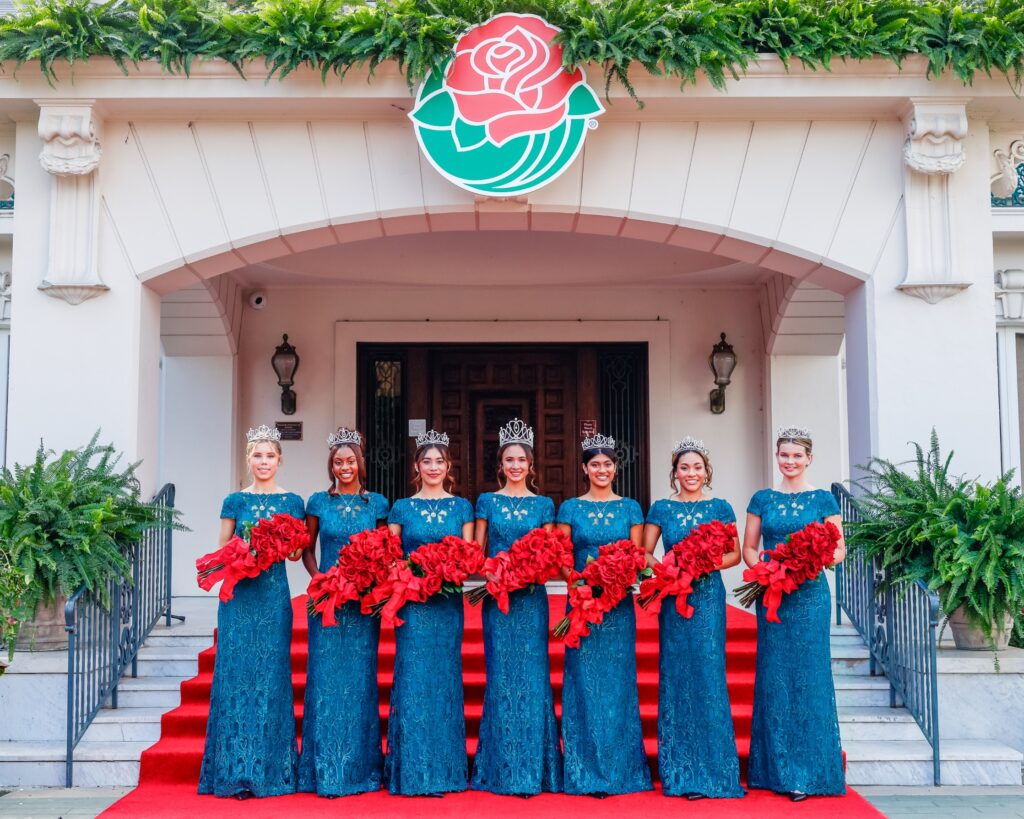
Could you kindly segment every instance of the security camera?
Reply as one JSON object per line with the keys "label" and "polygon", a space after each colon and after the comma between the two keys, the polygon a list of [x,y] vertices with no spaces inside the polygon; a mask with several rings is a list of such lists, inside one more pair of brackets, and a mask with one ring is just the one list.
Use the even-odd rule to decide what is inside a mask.
{"label": "security camera", "polygon": [[267,301],[267,297],[265,293],[261,291],[255,291],[249,295],[248,303],[253,309],[260,310],[266,306]]}

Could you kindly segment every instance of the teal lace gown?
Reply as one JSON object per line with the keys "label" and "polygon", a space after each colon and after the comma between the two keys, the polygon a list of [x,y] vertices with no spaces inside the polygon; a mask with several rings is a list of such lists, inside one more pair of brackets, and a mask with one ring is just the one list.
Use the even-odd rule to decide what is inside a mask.
{"label": "teal lace gown", "polygon": [[[678,614],[674,595],[662,601],[659,617],[659,676],[658,743],[659,775],[665,795],[678,796],[695,793],[711,797],[742,797],[744,792],[739,783],[739,765],[726,679],[725,647],[726,637],[725,587],[719,571],[695,581],[687,602],[695,608],[692,618],[687,619]],[[721,498],[687,502],[663,499],[653,503],[646,521],[660,527],[665,551],[683,540],[694,527],[711,521],[734,522],[736,517],[730,505]]]}
{"label": "teal lace gown", "polygon": [[[486,685],[471,787],[476,790],[521,795],[562,790],[562,760],[550,678],[548,650],[549,610],[546,590],[541,586],[511,593],[508,614],[502,614],[493,598],[485,599],[482,612],[486,669]],[[489,556],[508,549],[513,542],[531,530],[554,521],[554,505],[550,498],[538,496],[517,498],[486,492],[477,501],[476,518],[487,521]]]}
{"label": "teal lace gown", "polygon": [[[210,708],[198,793],[222,796],[249,795],[260,797],[295,793],[297,784],[297,751],[290,658],[292,612],[285,563],[280,561],[255,578],[243,579],[235,588],[233,600],[219,603],[217,642]],[[261,494],[235,492],[225,498],[220,517],[236,520],[235,534],[242,535],[244,524],[284,513],[302,519],[305,513],[302,499],[293,493]]]}
{"label": "teal lace gown", "polygon": [[[821,795],[846,793],[830,652],[831,596],[824,573],[783,598],[779,611],[780,624],[767,622],[763,605],[757,604],[758,637],[753,717],[748,775],[749,787]],[[832,495],[823,489],[791,494],[764,488],[752,497],[747,511],[761,518],[762,545],[770,549],[809,523],[841,513]]]}
{"label": "teal lace gown", "polygon": [[[633,596],[629,595],[583,639],[578,649],[566,647],[562,704],[562,728],[564,759],[564,792],[571,794],[620,794],[651,790],[651,776],[645,753],[639,709],[636,661],[636,623]],[[629,537],[631,526],[643,523],[643,513],[636,501],[628,498],[602,502],[585,501],[575,498],[562,503],[558,513],[558,522],[571,526],[576,570],[583,570],[588,556],[597,557],[600,546]]]}
{"label": "teal lace gown", "polygon": [[[384,778],[392,794],[417,795],[462,791],[467,788],[467,763],[461,649],[464,621],[462,596],[436,595],[424,603],[408,603],[400,611],[398,616],[406,622],[395,629],[396,655],[388,725]],[[425,543],[437,542],[447,535],[461,535],[463,525],[473,521],[473,507],[466,499],[455,497],[435,500],[409,498],[395,501],[388,522],[401,525],[403,548],[407,554]]]}
{"label": "teal lace gown", "polygon": [[[299,763],[299,790],[326,796],[340,796],[378,790],[382,782],[382,753],[377,680],[377,661],[380,619],[361,615],[358,602],[349,602],[337,612],[338,626],[324,628],[319,617],[309,616],[308,658],[302,733],[302,751]],[[352,534],[374,528],[388,516],[388,500],[377,493],[332,495],[326,492],[317,492],[307,502],[306,514],[319,520],[320,555],[319,570],[326,571],[333,565]]]}

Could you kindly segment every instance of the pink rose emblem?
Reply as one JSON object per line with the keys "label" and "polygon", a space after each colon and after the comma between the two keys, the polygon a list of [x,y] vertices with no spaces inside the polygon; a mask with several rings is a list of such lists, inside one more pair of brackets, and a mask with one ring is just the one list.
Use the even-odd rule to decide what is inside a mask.
{"label": "pink rose emblem", "polygon": [[559,30],[534,15],[502,14],[463,35],[456,45],[455,57],[449,68],[445,84],[452,94],[459,116],[469,123],[485,126],[489,139],[499,145],[518,135],[547,131],[559,124],[568,115],[568,100],[574,88],[584,82],[580,68],[568,73],[563,67],[563,49],[552,42]]}

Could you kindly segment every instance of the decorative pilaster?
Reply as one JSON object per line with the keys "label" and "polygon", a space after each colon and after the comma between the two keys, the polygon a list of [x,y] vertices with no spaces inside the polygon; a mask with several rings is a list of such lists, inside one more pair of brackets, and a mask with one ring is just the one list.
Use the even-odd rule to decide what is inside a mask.
{"label": "decorative pilaster", "polygon": [[904,145],[905,175],[905,197],[908,259],[906,278],[897,288],[903,292],[934,304],[969,287],[971,283],[959,279],[956,269],[950,191],[950,176],[962,167],[966,158],[962,142],[969,132],[964,100],[914,100],[905,118],[908,136]]}
{"label": "decorative pilaster", "polygon": [[0,330],[10,330],[11,312],[11,294],[12,280],[10,271],[0,271]]}
{"label": "decorative pilaster", "polygon": [[51,201],[49,255],[46,276],[38,288],[50,295],[76,305],[110,289],[101,281],[97,268],[97,248],[99,201],[96,173],[101,157],[101,126],[93,109],[93,100],[37,101],[40,107],[38,132],[43,144],[39,159],[43,168],[54,177]]}

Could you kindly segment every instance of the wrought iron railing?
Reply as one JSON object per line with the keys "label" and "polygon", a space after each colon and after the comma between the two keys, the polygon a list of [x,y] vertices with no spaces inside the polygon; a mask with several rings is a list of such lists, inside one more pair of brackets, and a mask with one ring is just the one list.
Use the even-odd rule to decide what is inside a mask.
{"label": "wrought iron railing", "polygon": [[[887,582],[886,570],[856,550],[836,567],[836,622],[840,625],[843,612],[868,646],[870,674],[883,673],[888,678],[891,708],[902,704],[914,718],[932,747],[934,785],[941,785],[937,681],[937,634],[939,610],[939,597],[920,581],[895,587]],[[854,498],[843,485],[834,482],[831,492],[839,504],[844,522],[855,522],[861,519],[861,513]]]}
{"label": "wrought iron railing", "polygon": [[[65,608],[65,626],[68,636],[66,784],[70,788],[73,783],[74,750],[98,712],[108,702],[116,709],[119,680],[129,668],[133,677],[137,675],[137,658],[140,647],[158,621],[163,617],[169,626],[172,619],[185,620],[171,611],[172,530],[168,528],[148,530],[142,540],[129,546],[126,553],[131,565],[131,580],[110,581],[106,590],[110,601],[109,610],[100,603],[101,596],[82,587],[67,601]],[[164,509],[173,509],[175,492],[174,484],[166,484],[149,503]]]}

